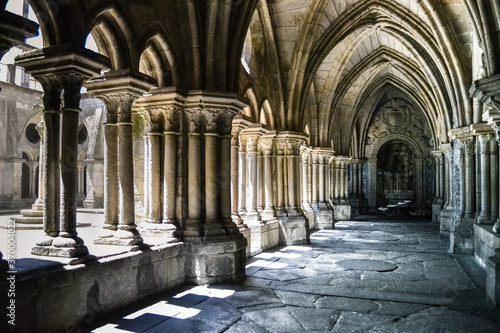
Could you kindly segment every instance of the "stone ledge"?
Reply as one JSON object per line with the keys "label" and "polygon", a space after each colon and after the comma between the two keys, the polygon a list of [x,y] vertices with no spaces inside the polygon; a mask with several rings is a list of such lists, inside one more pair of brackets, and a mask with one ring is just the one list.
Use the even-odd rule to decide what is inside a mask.
{"label": "stone ledge", "polygon": [[[97,261],[71,266],[51,259],[28,258],[16,260],[16,314],[23,320],[16,321],[16,332],[53,332],[66,331],[98,315],[106,313],[137,301],[150,295],[158,293],[185,283],[185,257],[182,253],[185,244],[177,243],[158,246],[143,252],[129,252],[98,259]],[[3,280],[0,287],[2,293],[7,286]]]}
{"label": "stone ledge", "polygon": [[495,255],[495,249],[500,249],[500,234],[493,233],[492,229],[493,225],[482,225],[474,224],[474,256],[479,263],[484,267],[488,258]]}

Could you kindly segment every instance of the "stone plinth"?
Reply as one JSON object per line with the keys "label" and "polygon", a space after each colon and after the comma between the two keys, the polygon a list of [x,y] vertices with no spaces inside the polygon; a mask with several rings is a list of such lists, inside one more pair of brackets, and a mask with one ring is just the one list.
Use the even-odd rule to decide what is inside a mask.
{"label": "stone plinth", "polygon": [[262,252],[263,251],[278,245],[279,233],[279,224],[277,219],[268,221],[264,224],[254,225],[249,225],[251,232],[250,255],[252,256]]}
{"label": "stone plinth", "polygon": [[495,249],[500,249],[500,235],[493,232],[491,225],[482,225],[474,224],[474,255],[477,261],[484,267],[488,258],[495,255]]}
{"label": "stone plinth", "polygon": [[319,206],[316,208],[314,208],[314,213],[315,225],[316,229],[321,229],[319,230],[328,229],[333,229],[334,225],[334,211],[330,207],[325,205],[326,206]]}
{"label": "stone plinth", "polygon": [[226,283],[238,283],[244,280],[245,276],[246,252],[247,241],[244,236],[239,233],[231,236],[209,237],[200,237],[198,238],[190,237],[189,242],[185,242],[186,270],[186,282],[192,284],[200,285]]}
{"label": "stone plinth", "polygon": [[177,230],[176,226],[172,224],[154,223],[143,222],[139,225],[138,229],[142,237],[158,237],[169,238],[169,242],[175,241],[177,236]]}
{"label": "stone plinth", "polygon": [[351,206],[347,204],[348,205],[339,204],[341,205],[334,205],[334,221],[341,221],[350,220],[351,216]]}
{"label": "stone plinth", "polygon": [[279,225],[279,244],[286,245],[298,245],[309,244],[310,240],[309,238],[310,234],[309,226],[308,221],[304,216],[288,216],[286,217],[278,217]]}
{"label": "stone plinth", "polygon": [[453,219],[454,212],[452,207],[448,207],[450,208],[446,208],[441,211],[441,219],[440,232],[443,234],[449,234],[451,230]]}
{"label": "stone plinth", "polygon": [[471,218],[467,218],[463,217],[458,225],[453,226],[450,235],[450,244],[449,253],[469,255],[474,255],[474,236],[472,231],[473,229],[472,227],[476,219]]}
{"label": "stone plinth", "polygon": [[310,229],[311,230],[318,229],[318,227],[316,223],[315,214],[314,210],[309,206],[308,208],[304,208],[303,206],[303,212],[305,217],[308,221]]}

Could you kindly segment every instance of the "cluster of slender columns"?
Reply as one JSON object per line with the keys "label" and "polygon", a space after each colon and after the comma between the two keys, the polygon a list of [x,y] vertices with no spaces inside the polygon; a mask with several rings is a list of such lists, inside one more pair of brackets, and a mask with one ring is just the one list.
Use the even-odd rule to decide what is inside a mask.
{"label": "cluster of slender columns", "polygon": [[[43,177],[44,210],[43,223],[46,237],[38,243],[32,250],[32,254],[68,257],[78,257],[85,256],[88,252],[81,239],[77,236],[76,223],[76,211],[78,184],[78,138],[76,134],[78,129],[79,115],[80,90],[84,81],[107,66],[105,59],[97,54],[67,45],[63,45],[52,49],[45,49],[24,54],[17,59],[17,64],[21,66],[42,84],[44,91],[43,101],[44,105],[44,128],[42,158],[44,162],[42,171]],[[61,92],[63,92],[64,107],[62,107]]]}
{"label": "cluster of slender columns", "polygon": [[137,230],[135,219],[133,163],[132,112],[132,104],[140,96],[154,86],[154,80],[138,72],[127,70],[125,71],[111,71],[86,82],[86,86],[89,92],[103,101],[106,107],[106,121],[104,125],[104,139],[105,145],[104,172],[105,176],[104,189],[104,213],[105,223],[104,232],[93,242],[97,244],[135,246],[141,246],[143,241]]}

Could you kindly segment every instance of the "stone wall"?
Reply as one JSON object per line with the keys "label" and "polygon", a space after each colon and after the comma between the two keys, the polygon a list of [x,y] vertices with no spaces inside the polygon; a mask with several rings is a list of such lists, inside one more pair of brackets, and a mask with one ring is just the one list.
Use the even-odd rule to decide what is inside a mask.
{"label": "stone wall", "polygon": [[[54,261],[31,259],[20,259],[15,262],[19,272],[16,276],[16,332],[48,332],[73,331],[81,324],[90,324],[98,316],[171,288],[184,284],[186,280],[185,256],[183,252],[184,244],[178,243],[169,245],[158,246],[148,251],[130,252],[102,259],[94,263],[70,266]],[[7,286],[3,280],[1,285],[2,293]]]}

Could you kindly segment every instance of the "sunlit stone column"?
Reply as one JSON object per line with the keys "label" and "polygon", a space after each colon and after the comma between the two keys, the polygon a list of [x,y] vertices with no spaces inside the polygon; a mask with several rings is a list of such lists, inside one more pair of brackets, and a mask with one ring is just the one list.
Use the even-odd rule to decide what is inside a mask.
{"label": "sunlit stone column", "polygon": [[246,183],[247,177],[247,156],[246,149],[247,143],[246,145],[247,137],[239,135],[239,171],[238,175],[239,179],[238,183],[239,185],[238,189],[239,193],[238,200],[238,210],[239,216],[243,218],[246,214],[246,193],[247,181]]}
{"label": "sunlit stone column", "polygon": [[310,170],[311,150],[310,148],[303,146],[301,149],[301,163],[302,171],[301,175],[302,191],[302,208],[305,212],[311,210],[311,206],[310,204],[312,195],[310,187],[312,187],[312,171]]}
{"label": "sunlit stone column", "polygon": [[246,210],[245,223],[249,224],[254,223],[261,223],[261,217],[257,209],[258,189],[258,169],[257,171],[258,163],[258,140],[266,131],[259,125],[252,125],[240,133],[240,136],[245,137],[246,144],[247,162],[246,167],[247,165]]}
{"label": "sunlit stone column", "polygon": [[277,190],[276,197],[277,203],[276,212],[277,216],[286,216],[285,201],[285,193],[284,176],[285,178],[284,169],[284,154],[285,148],[283,142],[276,142],[276,154]]}
{"label": "sunlit stone column", "polygon": [[189,121],[188,144],[188,218],[183,232],[185,236],[192,237],[197,237],[202,236],[201,196],[202,192],[201,183],[201,152],[200,129],[200,122],[201,114],[196,110],[189,110],[188,113]]}
{"label": "sunlit stone column", "polygon": [[44,199],[44,190],[45,186],[44,181],[45,177],[44,176],[45,165],[44,150],[44,140],[45,142],[44,133],[45,124],[44,120],[44,116],[42,113],[42,118],[40,122],[36,127],[40,137],[40,146],[38,166],[38,193],[37,198],[35,202],[32,206],[32,210],[43,211]]}
{"label": "sunlit stone column", "polygon": [[[218,181],[222,181],[223,178],[218,171],[220,169],[219,162],[217,158],[218,135],[217,130],[217,119],[219,115],[217,110],[204,110],[202,112],[206,121],[206,127],[204,135],[205,147],[205,215],[204,232],[206,236],[225,235],[224,225],[220,219],[219,221]],[[230,199],[228,199],[226,203],[230,203]],[[229,159],[224,162],[227,163]]]}
{"label": "sunlit stone column", "polygon": [[240,144],[240,132],[251,124],[250,120],[242,114],[237,114],[232,121],[232,129],[231,136],[232,134],[231,147],[231,184],[232,206],[232,213],[231,213],[233,222],[237,224],[240,229],[244,229],[248,227],[243,223],[242,215],[245,213],[245,199],[244,195],[246,188],[246,138]]}
{"label": "sunlit stone column", "polygon": [[[148,217],[149,211],[149,191],[150,193],[149,186],[150,186],[149,175],[148,168],[149,170],[149,151],[150,153],[149,144],[149,137],[147,134],[143,136],[144,145],[143,152],[143,168],[144,172],[143,179],[143,212],[145,219]],[[116,203],[116,209],[119,207]],[[118,181],[116,178],[116,183]],[[118,176],[116,173],[116,177]],[[116,198],[118,197],[116,194]],[[117,190],[116,193],[117,195]]]}
{"label": "sunlit stone column", "polygon": [[161,139],[162,133],[159,131],[158,126],[153,126],[153,129],[147,134],[148,138],[148,150],[147,154],[148,160],[148,167],[145,171],[148,175],[148,209],[147,222],[152,223],[158,223],[162,222],[161,209],[162,208],[161,201],[161,164],[160,166]]}
{"label": "sunlit stone column", "polygon": [[262,216],[262,218],[266,221],[270,220],[275,218],[275,212],[273,204],[273,200],[272,165],[272,161],[274,146],[274,137],[267,137],[259,139],[259,146],[263,154],[264,158],[264,194],[265,198],[264,209]]}
{"label": "sunlit stone column", "polygon": [[[107,72],[86,82],[87,91],[105,102],[107,114],[105,138],[106,143],[105,160],[105,231],[94,242],[98,244],[132,246],[131,251],[144,243],[138,232],[135,222],[134,184],[133,160],[132,123],[132,105],[137,98],[154,86],[155,82],[151,77],[132,70],[120,70]],[[151,149],[151,142],[148,142],[148,149]]]}
{"label": "sunlit stone column", "polygon": [[489,142],[491,138],[490,134],[478,135],[480,147],[481,163],[481,212],[477,219],[477,223],[482,224],[487,224],[491,223],[491,219],[490,215],[491,211],[490,190],[490,165],[489,146]]}
{"label": "sunlit stone column", "polygon": [[230,188],[231,188],[232,167],[231,163],[232,151],[232,123],[235,113],[220,110],[218,114],[219,126],[219,169],[218,188],[220,207],[220,213],[221,221],[225,230],[225,233],[229,235],[238,233],[239,227],[232,219],[232,209],[231,205],[232,199]]}
{"label": "sunlit stone column", "polygon": [[[32,250],[32,254],[67,257],[71,258],[86,256],[88,252],[81,239],[77,236],[76,227],[76,213],[78,174],[77,164],[78,158],[78,140],[77,135],[79,115],[80,89],[84,80],[109,66],[105,58],[91,51],[83,49],[73,45],[66,44],[37,50],[20,55],[16,59],[16,65],[26,68],[25,72],[30,74],[39,81],[44,89],[45,136],[44,143],[44,157],[46,164],[44,172],[44,193],[45,197],[44,208],[44,229],[47,237],[36,245]],[[60,93],[64,89],[64,106],[61,111]]]}
{"label": "sunlit stone column", "polygon": [[319,158],[318,154],[313,151],[312,156],[312,162],[311,166],[312,172],[312,201],[311,203],[313,207],[316,207],[318,203],[318,162]]}
{"label": "sunlit stone column", "polygon": [[164,157],[163,164],[163,216],[162,223],[170,227],[168,228],[172,231],[176,229],[176,204],[177,168],[177,139],[178,141],[177,123],[178,113],[180,113],[180,105],[174,105],[162,109],[162,113],[164,118],[164,148],[163,152]]}
{"label": "sunlit stone column", "polygon": [[44,178],[42,190],[45,195],[45,199],[43,203],[43,209],[44,213],[43,217],[44,231],[49,238],[37,243],[37,245],[52,245],[52,240],[50,239],[59,236],[60,189],[60,122],[61,116],[60,107],[61,103],[60,96],[62,88],[55,79],[38,77],[37,79],[41,82],[44,90],[43,100],[44,106],[44,122],[45,126],[44,130],[42,158],[45,163],[42,172]]}

